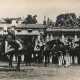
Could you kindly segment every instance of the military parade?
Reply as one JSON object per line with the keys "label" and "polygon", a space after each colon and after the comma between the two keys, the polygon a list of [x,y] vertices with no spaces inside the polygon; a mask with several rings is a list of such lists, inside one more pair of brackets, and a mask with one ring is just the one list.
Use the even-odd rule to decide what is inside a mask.
{"label": "military parade", "polygon": [[[42,64],[46,67],[50,64],[54,64],[60,67],[62,66],[67,67],[71,66],[72,65],[80,64],[80,38],[79,34],[80,34],[79,22],[74,13],[65,13],[67,14],[62,14],[58,16],[57,16],[55,24],[54,25],[48,17],[47,21],[45,15],[44,18],[43,24],[38,24],[36,19],[37,15],[31,16],[33,15],[29,15],[22,21],[21,22],[21,18],[9,18],[3,20],[5,21],[0,23],[1,27],[0,39],[0,49],[1,61],[7,61],[9,64],[9,69],[11,69],[15,66],[13,66],[13,62],[17,63],[15,69],[20,71],[20,64],[24,63],[26,67],[27,66],[32,66],[34,64]],[[71,23],[68,22],[72,21],[71,22]]]}

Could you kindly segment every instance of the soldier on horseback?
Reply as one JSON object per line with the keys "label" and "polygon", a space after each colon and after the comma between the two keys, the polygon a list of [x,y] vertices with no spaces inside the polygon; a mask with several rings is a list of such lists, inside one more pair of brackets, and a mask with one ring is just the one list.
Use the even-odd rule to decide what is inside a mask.
{"label": "soldier on horseback", "polygon": [[21,51],[23,47],[22,46],[21,42],[18,40],[16,38],[14,34],[10,32],[8,32],[7,43],[8,41],[9,48],[6,54],[7,55],[9,56],[9,67],[12,68],[13,55],[15,55],[17,58],[17,65],[16,69],[19,70],[20,70],[21,56]]}

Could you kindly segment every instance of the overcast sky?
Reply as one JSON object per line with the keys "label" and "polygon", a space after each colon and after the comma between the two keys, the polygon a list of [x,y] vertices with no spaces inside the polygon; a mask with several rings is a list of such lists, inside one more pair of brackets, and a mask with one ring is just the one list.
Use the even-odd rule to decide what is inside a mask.
{"label": "overcast sky", "polygon": [[38,16],[38,18],[41,23],[42,21],[44,16],[50,17],[51,19],[55,20],[55,17],[59,14],[68,12],[71,13],[69,12],[74,12],[77,14],[75,15],[80,15],[80,0],[0,0],[0,17],[11,17],[9,16],[13,17],[22,16],[26,16],[28,14],[34,14],[32,15],[37,14]]}

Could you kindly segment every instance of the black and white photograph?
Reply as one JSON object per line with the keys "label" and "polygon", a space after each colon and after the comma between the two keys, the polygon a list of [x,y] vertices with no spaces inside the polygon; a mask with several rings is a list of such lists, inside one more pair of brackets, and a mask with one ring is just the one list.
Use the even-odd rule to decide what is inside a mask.
{"label": "black and white photograph", "polygon": [[80,80],[80,0],[0,0],[0,80]]}

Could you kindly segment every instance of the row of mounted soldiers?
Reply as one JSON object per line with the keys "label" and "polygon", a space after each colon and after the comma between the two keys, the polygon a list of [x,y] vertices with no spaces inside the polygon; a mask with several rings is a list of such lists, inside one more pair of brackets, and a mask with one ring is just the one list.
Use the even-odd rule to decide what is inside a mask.
{"label": "row of mounted soldiers", "polygon": [[[17,57],[16,58],[17,66],[16,65],[16,70],[20,70],[20,65],[22,61],[21,57],[23,56],[21,55],[24,55],[24,59],[23,62],[27,65],[31,65],[33,63],[43,64],[42,63],[46,66],[50,63],[57,64],[60,66],[64,65],[67,66],[71,65],[72,64],[80,64],[80,41],[75,42],[75,44],[78,44],[76,45],[78,46],[74,47],[69,44],[73,42],[70,40],[68,40],[68,44],[67,45],[63,45],[65,44],[58,39],[56,40],[49,41],[42,45],[37,44],[36,46],[37,50],[34,50],[35,44],[35,39],[32,39],[32,36],[31,36],[26,39],[26,37],[24,40],[20,40],[22,39],[16,37],[14,34],[10,33],[8,33],[8,36],[4,37],[4,38],[3,42],[5,39],[8,43],[8,48],[10,49],[5,53],[7,54],[4,54],[7,58],[8,56],[9,66],[11,69],[13,66],[12,64],[13,60],[13,56]],[[3,50],[2,48],[1,50]]]}
{"label": "row of mounted soldiers", "polygon": [[35,39],[32,40],[32,37],[28,37],[28,39],[25,39],[23,43],[19,43],[21,42],[15,39],[15,42],[14,39],[10,41],[9,39],[9,44],[16,50],[13,50],[7,53],[11,56],[10,57],[9,64],[11,68],[12,66],[12,58],[14,54],[18,59],[18,62],[17,67],[20,68],[21,59],[21,55],[24,55],[24,61],[26,65],[31,65],[31,63],[37,63],[41,64],[39,63],[44,63],[45,67],[46,66],[50,63],[57,64],[60,66],[64,65],[67,66],[71,65],[72,64],[80,64],[80,41],[75,42],[76,45],[77,43],[77,46],[75,47],[72,46],[72,40],[69,39],[67,45],[63,45],[65,44],[58,39],[56,40],[49,41],[46,43],[42,45],[38,44],[36,46],[37,50],[34,50],[35,44]]}
{"label": "row of mounted soldiers", "polygon": [[72,64],[80,64],[80,41],[76,41],[75,44],[77,44],[74,48],[72,41],[73,40],[68,39],[68,41],[66,45],[65,46],[63,42],[62,42],[58,39],[56,40],[48,41],[46,44],[40,47],[40,51],[35,52],[37,51],[35,51],[34,55],[35,53],[37,55],[37,59],[38,63],[44,63],[46,67],[49,63],[58,64],[60,66],[64,65],[65,66],[70,66]]}
{"label": "row of mounted soldiers", "polygon": [[[60,39],[54,40],[49,41],[42,45],[41,46],[39,42],[36,46],[35,43],[35,39],[32,40],[31,38],[33,37],[29,37],[27,40],[26,38],[23,44],[25,44],[24,48],[23,49],[24,57],[24,61],[26,64],[27,65],[31,65],[31,63],[39,63],[37,64],[43,63],[46,67],[49,63],[58,64],[60,66],[64,65],[67,66],[71,65],[72,64],[80,64],[80,41],[75,42],[75,44],[76,44],[78,45],[74,47],[72,41],[73,40],[68,39],[68,41],[66,45],[64,45],[64,43],[59,40]],[[34,47],[38,48],[35,50]]]}

